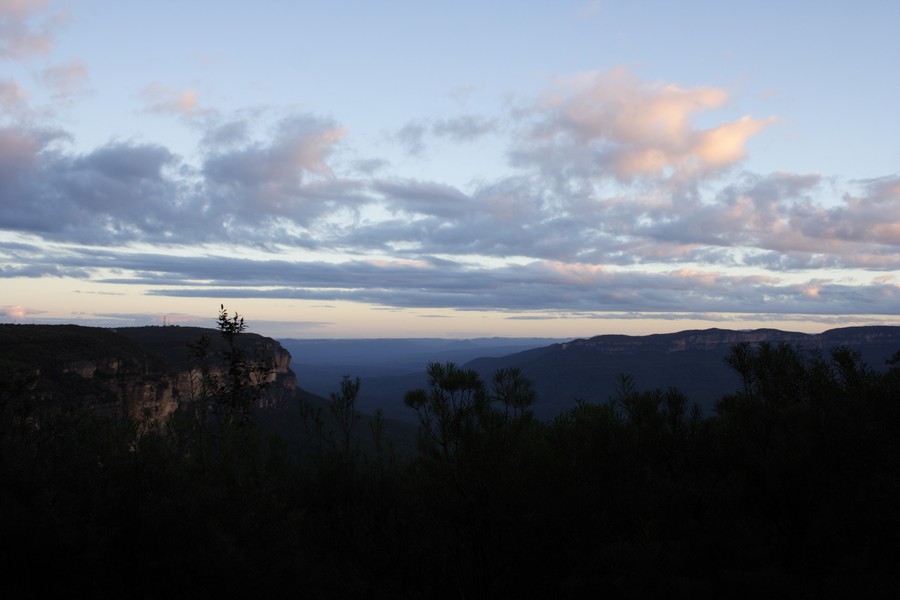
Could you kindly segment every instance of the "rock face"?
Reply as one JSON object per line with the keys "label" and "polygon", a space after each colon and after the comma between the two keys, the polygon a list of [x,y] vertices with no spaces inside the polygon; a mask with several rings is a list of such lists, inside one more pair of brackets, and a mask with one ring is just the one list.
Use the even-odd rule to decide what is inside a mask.
{"label": "rock face", "polygon": [[[192,364],[190,346],[204,336],[210,337],[210,373],[221,377],[225,371],[223,355],[226,346],[217,331],[199,328],[157,327],[110,329],[70,326],[0,325],[0,365],[23,375],[29,382],[28,391],[29,399],[44,406],[81,405],[101,415],[161,419],[188,405],[198,387],[199,373],[196,364]],[[274,363],[274,369],[268,378],[268,385],[259,402],[261,407],[277,407],[289,399],[296,388],[296,377],[290,367],[291,355],[276,340],[244,332],[237,339],[249,360],[268,355]]]}
{"label": "rock face", "polygon": [[[199,371],[195,369],[159,371],[150,364],[138,364],[113,358],[106,358],[95,361],[77,361],[64,366],[63,373],[73,374],[90,381],[109,393],[83,397],[85,403],[98,413],[110,416],[125,414],[136,419],[147,416],[157,419],[164,418],[190,402],[199,383]],[[278,407],[289,398],[296,386],[296,378],[289,366],[291,358],[289,353],[275,342],[267,347],[275,355],[275,370],[266,378],[267,388],[259,401],[259,408]],[[221,379],[226,375],[226,370],[221,364],[211,367],[211,375]]]}

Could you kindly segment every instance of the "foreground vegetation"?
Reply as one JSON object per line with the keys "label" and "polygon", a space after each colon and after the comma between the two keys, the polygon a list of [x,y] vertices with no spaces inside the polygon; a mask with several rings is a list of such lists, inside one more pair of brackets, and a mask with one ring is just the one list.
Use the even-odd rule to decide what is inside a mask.
{"label": "foreground vegetation", "polygon": [[[430,364],[427,389],[409,391],[403,401],[419,416],[419,450],[410,458],[393,452],[377,417],[360,433],[355,399],[363,382],[346,377],[331,398],[329,422],[309,407],[303,411],[306,443],[301,449],[253,422],[247,409],[263,378],[232,345],[228,375],[219,380],[203,368],[207,343],[191,347],[199,378],[192,405],[165,422],[108,420],[72,407],[46,415],[29,398],[30,374],[12,363],[0,366],[0,591],[6,597],[30,597],[52,591],[78,597],[313,598],[435,598],[530,597],[689,598],[783,596],[802,597],[896,597],[900,584],[894,570],[900,562],[900,352],[883,369],[872,370],[846,347],[822,356],[785,344],[736,345],[724,359],[740,375],[741,386],[718,402],[715,414],[704,418],[678,390],[639,390],[627,375],[620,378],[618,394],[603,405],[582,403],[550,422],[535,420],[529,410],[535,392],[516,369],[498,371],[491,382],[453,364]],[[229,342],[242,331],[244,323],[224,312],[218,325]]]}

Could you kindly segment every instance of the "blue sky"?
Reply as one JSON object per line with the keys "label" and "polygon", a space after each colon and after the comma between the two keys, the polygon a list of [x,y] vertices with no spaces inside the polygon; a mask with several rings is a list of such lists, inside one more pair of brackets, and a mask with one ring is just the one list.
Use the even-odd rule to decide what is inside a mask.
{"label": "blue sky", "polygon": [[608,332],[638,334],[712,327],[772,327],[813,332],[849,324],[900,324],[900,123],[897,117],[900,5],[889,2],[613,2],[154,2],[0,0],[0,321],[115,326],[173,323],[212,325],[220,303],[245,315],[254,331],[278,337],[584,337]]}

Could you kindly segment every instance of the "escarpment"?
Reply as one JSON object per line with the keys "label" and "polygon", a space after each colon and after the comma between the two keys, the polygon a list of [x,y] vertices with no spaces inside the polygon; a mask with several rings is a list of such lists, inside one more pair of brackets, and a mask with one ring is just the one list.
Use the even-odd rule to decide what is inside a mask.
{"label": "escarpment", "polygon": [[[23,411],[82,407],[100,415],[161,419],[185,407],[198,392],[199,376],[198,366],[192,358],[191,344],[195,344],[205,335],[210,341],[208,366],[212,375],[220,377],[225,374],[225,344],[217,330],[191,327],[143,327],[112,329],[62,325],[0,325],[0,376],[10,388],[8,394],[23,403]],[[269,375],[265,391],[258,401],[261,407],[279,407],[290,398],[296,387],[296,377],[290,367],[291,354],[275,340],[251,333],[242,333],[237,342],[249,362],[268,357],[274,369]],[[11,388],[13,382],[21,382],[16,391]]]}

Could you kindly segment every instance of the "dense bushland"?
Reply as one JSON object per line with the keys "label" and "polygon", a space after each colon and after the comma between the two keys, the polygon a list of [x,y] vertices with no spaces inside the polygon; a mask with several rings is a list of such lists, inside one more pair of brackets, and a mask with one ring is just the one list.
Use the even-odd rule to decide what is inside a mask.
{"label": "dense bushland", "polygon": [[[261,378],[232,346],[231,369],[221,382],[202,369],[207,346],[200,342],[190,351],[197,362],[197,395],[191,407],[165,422],[109,420],[72,407],[46,415],[29,397],[29,374],[14,363],[0,365],[0,589],[5,597],[30,597],[53,591],[77,597],[154,597],[475,598],[524,597],[694,598],[780,596],[804,597],[896,597],[900,504],[900,353],[882,369],[871,369],[846,347],[821,356],[787,344],[736,345],[724,359],[740,376],[740,388],[719,400],[715,414],[704,418],[677,389],[641,390],[624,374],[616,395],[604,404],[582,403],[550,422],[536,420],[529,410],[535,391],[516,369],[498,371],[491,382],[453,364],[430,364],[427,388],[408,392],[403,401],[419,416],[419,450],[412,458],[393,453],[376,417],[368,431],[359,432],[355,399],[363,382],[345,377],[330,400],[334,431],[324,431],[322,415],[305,409],[301,448],[255,424],[246,408]],[[224,312],[218,325],[230,342],[243,329],[242,322]]]}

